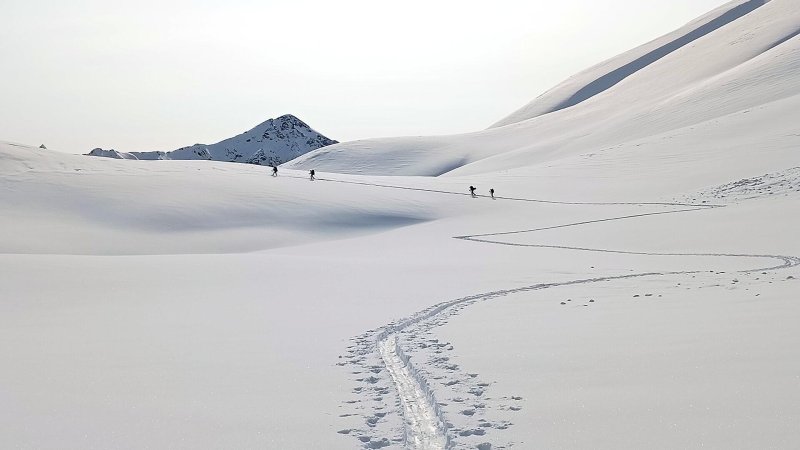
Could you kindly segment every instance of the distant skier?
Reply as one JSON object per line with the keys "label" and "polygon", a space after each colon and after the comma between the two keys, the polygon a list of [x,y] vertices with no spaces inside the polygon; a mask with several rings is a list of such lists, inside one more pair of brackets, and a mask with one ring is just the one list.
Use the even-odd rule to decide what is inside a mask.
{"label": "distant skier", "polygon": [[272,176],[275,177],[278,175],[278,169],[276,165],[273,165],[272,168]]}
{"label": "distant skier", "polygon": [[494,195],[494,191],[495,192],[493,188],[490,188],[489,192],[492,199],[495,199]]}
{"label": "distant skier", "polygon": [[311,169],[309,173],[310,175],[310,180],[313,181],[315,180],[315,170]]}
{"label": "distant skier", "polygon": [[473,198],[476,197],[475,190],[476,192],[476,187],[475,187],[471,185],[469,188],[470,193]]}

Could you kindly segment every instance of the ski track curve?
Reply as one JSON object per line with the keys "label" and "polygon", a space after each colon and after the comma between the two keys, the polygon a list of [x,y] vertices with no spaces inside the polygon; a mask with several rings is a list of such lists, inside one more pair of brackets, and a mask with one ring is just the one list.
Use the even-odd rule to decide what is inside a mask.
{"label": "ski track curve", "polygon": [[[682,271],[648,272],[537,284],[482,293],[442,302],[378,329],[369,340],[369,351],[379,354],[384,370],[389,374],[400,404],[401,415],[404,423],[403,442],[407,449],[449,449],[454,447],[453,437],[448,431],[448,423],[425,377],[414,364],[398,343],[399,334],[405,330],[454,308],[513,294],[557,287],[657,276],[698,274],[704,271]],[[453,236],[454,239],[486,244],[632,255],[737,258],[776,260],[780,262],[769,266],[737,271],[743,273],[784,269],[800,266],[800,257],[784,255],[719,253],[681,253],[649,252],[541,244],[527,244],[508,242],[490,238],[607,222],[632,219],[650,216],[684,213],[724,207],[726,205],[659,202],[576,202],[507,197],[494,197],[498,200],[553,204],[606,206],[615,205],[646,206],[665,206],[682,208],[669,211],[661,211],[595,219],[539,228],[470,235]],[[467,193],[441,190],[323,178],[317,178],[317,181],[352,184],[391,189],[409,190],[449,195],[471,196]],[[479,194],[477,198],[490,198]]]}

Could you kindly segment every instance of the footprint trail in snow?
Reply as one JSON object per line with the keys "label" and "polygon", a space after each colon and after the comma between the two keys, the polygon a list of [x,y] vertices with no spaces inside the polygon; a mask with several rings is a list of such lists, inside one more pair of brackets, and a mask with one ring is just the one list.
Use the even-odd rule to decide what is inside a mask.
{"label": "footprint trail in snow", "polygon": [[[620,275],[552,283],[544,283],[478,294],[444,302],[425,309],[408,318],[399,320],[379,329],[368,332],[356,339],[355,350],[351,351],[350,361],[338,365],[354,364],[373,374],[385,373],[398,398],[403,425],[402,438],[372,440],[364,434],[354,433],[369,448],[378,448],[400,442],[410,449],[444,449],[461,448],[464,444],[456,441],[457,436],[470,436],[474,430],[457,430],[446,420],[441,404],[436,401],[434,394],[419,363],[412,363],[410,356],[404,352],[400,340],[406,338],[409,344],[419,344],[418,328],[427,323],[429,328],[437,326],[436,319],[479,301],[484,301],[512,294],[563,286],[656,276],[696,274],[700,271],[666,271]],[[555,202],[531,199],[514,199],[506,200],[589,205],[671,206],[679,209],[583,221],[544,228],[460,236],[454,238],[475,243],[540,248],[551,248],[573,251],[638,255],[737,258],[757,260],[760,267],[739,272],[770,271],[800,266],[800,258],[788,255],[704,253],[662,253],[536,244],[522,244],[495,240],[502,236],[530,233],[556,228],[586,226],[594,223],[634,219],[648,216],[683,213],[725,207],[721,205],[677,203],[633,203],[609,202],[605,203]],[[380,394],[372,399],[378,403],[374,410],[382,410],[386,405],[383,399],[386,389],[379,385],[374,392],[359,386],[355,393]],[[375,187],[426,191],[434,193],[462,195],[461,193],[376,184]],[[368,418],[367,422],[374,432],[380,419],[387,416],[384,411]],[[371,377],[359,380],[375,385],[380,378]],[[477,448],[506,448],[484,442]],[[491,422],[481,419],[480,427],[492,428]],[[506,429],[511,423],[502,422],[493,428]],[[478,427],[476,435],[484,436],[486,430]],[[481,400],[483,389],[474,393],[477,400]],[[779,264],[761,265],[761,261],[775,261]],[[509,410],[518,411],[519,406],[510,406]],[[348,182],[320,179],[324,181]],[[522,400],[512,396],[512,400]]]}

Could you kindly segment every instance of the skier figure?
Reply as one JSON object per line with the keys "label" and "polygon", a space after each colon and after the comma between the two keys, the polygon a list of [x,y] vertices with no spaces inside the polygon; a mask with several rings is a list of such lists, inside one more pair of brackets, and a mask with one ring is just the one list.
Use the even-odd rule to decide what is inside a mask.
{"label": "skier figure", "polygon": [[490,188],[489,192],[492,199],[495,199],[494,195],[494,191],[495,192],[493,188]]}
{"label": "skier figure", "polygon": [[476,197],[475,192],[476,188],[475,187],[471,185],[469,188],[470,193],[473,198]]}
{"label": "skier figure", "polygon": [[276,165],[273,165],[272,168],[272,176],[275,177],[278,175],[278,169]]}
{"label": "skier figure", "polygon": [[311,169],[309,173],[310,175],[310,180],[313,181],[315,180],[315,170]]}

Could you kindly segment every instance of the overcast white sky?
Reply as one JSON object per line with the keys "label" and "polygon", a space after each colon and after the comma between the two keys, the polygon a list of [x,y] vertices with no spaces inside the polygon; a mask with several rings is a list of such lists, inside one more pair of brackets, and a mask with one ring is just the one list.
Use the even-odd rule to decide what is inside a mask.
{"label": "overcast white sky", "polygon": [[83,153],[97,146],[125,151],[169,150],[198,142],[213,143],[244,131],[269,118],[290,112],[329,137],[342,141],[369,137],[458,133],[486,128],[570,75],[670,31],[724,3],[720,0],[558,0],[487,1],[407,0],[400,2],[369,1],[159,0],[118,1],[110,0],[0,0],[2,15],[0,30],[0,139]]}

